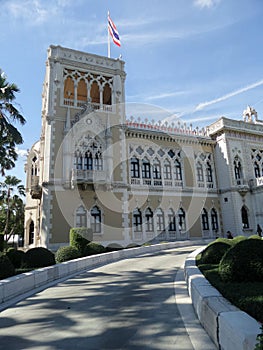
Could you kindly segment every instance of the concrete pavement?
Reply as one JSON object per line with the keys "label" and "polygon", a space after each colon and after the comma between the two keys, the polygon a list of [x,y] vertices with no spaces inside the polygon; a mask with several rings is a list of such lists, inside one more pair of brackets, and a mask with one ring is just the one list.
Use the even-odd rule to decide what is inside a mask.
{"label": "concrete pavement", "polygon": [[9,348],[13,350],[30,349],[43,350],[66,349],[143,349],[214,350],[215,346],[204,331],[196,317],[188,294],[181,266],[189,252],[195,250],[197,246],[192,246],[171,249],[122,260],[87,271],[36,294],[1,312],[0,317],[0,350]]}

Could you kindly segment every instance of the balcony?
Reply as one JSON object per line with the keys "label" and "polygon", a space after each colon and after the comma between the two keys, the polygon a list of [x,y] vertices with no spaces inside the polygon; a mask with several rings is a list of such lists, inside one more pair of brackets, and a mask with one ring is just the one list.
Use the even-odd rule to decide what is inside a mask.
{"label": "balcony", "polygon": [[101,183],[106,181],[106,175],[105,171],[101,170],[88,170],[76,169],[72,169],[72,177],[71,179],[72,183],[81,184],[86,184]]}

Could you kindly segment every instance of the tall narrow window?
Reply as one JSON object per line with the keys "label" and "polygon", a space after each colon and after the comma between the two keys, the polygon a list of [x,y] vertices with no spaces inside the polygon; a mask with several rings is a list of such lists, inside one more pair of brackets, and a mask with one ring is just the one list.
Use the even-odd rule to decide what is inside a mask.
{"label": "tall narrow window", "polygon": [[254,169],[255,177],[257,178],[261,176],[260,173],[260,168],[257,162],[255,162],[254,165]]}
{"label": "tall narrow window", "polygon": [[178,218],[179,230],[181,230],[185,231],[186,229],[185,214],[185,210],[184,212],[183,208],[180,208],[178,212]]}
{"label": "tall narrow window", "polygon": [[153,213],[151,209],[149,208],[147,208],[145,212],[145,216],[146,220],[145,224],[145,228],[147,232],[151,232],[154,231],[153,217]]}
{"label": "tall narrow window", "polygon": [[78,82],[77,91],[77,100],[79,101],[83,101],[83,102],[87,101],[87,87],[86,83],[84,79],[82,79]]}
{"label": "tall narrow window", "polygon": [[92,155],[89,151],[85,153],[84,164],[84,170],[93,170],[93,160]]}
{"label": "tall narrow window", "polygon": [[162,210],[163,209],[158,208],[156,212],[156,216],[157,230],[159,231],[163,231],[165,230],[165,226],[164,213]]}
{"label": "tall narrow window", "polygon": [[112,93],[111,88],[108,83],[106,83],[103,89],[103,104],[107,105],[111,105],[112,103]]}
{"label": "tall narrow window", "polygon": [[169,180],[172,179],[171,163],[166,159],[165,158],[163,169],[164,178],[165,180]]}
{"label": "tall narrow window", "polygon": [[198,161],[196,165],[197,176],[197,180],[200,182],[203,182],[204,180],[203,167],[200,161]]}
{"label": "tall narrow window", "polygon": [[174,211],[171,209],[169,209],[168,216],[168,231],[171,232],[175,232],[176,230],[176,220]]}
{"label": "tall narrow window", "polygon": [[213,182],[212,169],[211,164],[208,162],[207,161],[206,168],[206,179],[208,183],[212,183]]}
{"label": "tall narrow window", "polygon": [[242,224],[244,229],[249,228],[248,212],[247,208],[244,205],[241,209]]}
{"label": "tall narrow window", "polygon": [[213,207],[211,211],[211,216],[212,230],[214,231],[218,231],[218,217],[217,212]]}
{"label": "tall narrow window", "polygon": [[74,165],[75,169],[81,170],[83,166],[83,159],[81,154],[80,153],[76,153],[75,156],[74,161]]}
{"label": "tall narrow window", "polygon": [[99,206],[94,206],[91,210],[90,212],[91,216],[91,228],[94,234],[95,233],[101,233],[101,210],[97,207]]}
{"label": "tall narrow window", "polygon": [[151,167],[150,162],[146,159],[144,159],[142,163],[142,178],[146,179],[150,179],[151,177]]}
{"label": "tall narrow window", "polygon": [[103,170],[103,165],[102,156],[100,152],[98,152],[95,154],[94,161],[94,170],[100,171]]}
{"label": "tall narrow window", "polygon": [[141,232],[142,230],[142,215],[140,210],[138,209],[136,209],[133,213],[133,222],[134,232]]}
{"label": "tall narrow window", "polygon": [[87,213],[86,209],[82,206],[80,206],[76,211],[76,227],[87,227]]}
{"label": "tall narrow window", "polygon": [[234,161],[234,170],[235,178],[236,180],[240,180],[242,177],[242,170],[241,163],[238,157],[236,157]]}
{"label": "tall narrow window", "polygon": [[153,169],[153,178],[156,179],[161,179],[161,169],[160,162],[156,159],[154,160]]}
{"label": "tall narrow window", "polygon": [[205,230],[209,230],[208,214],[206,209],[204,208],[202,212],[202,229]]}
{"label": "tall narrow window", "polygon": [[131,174],[131,178],[140,178],[140,172],[139,163],[139,159],[138,159],[135,157],[133,157],[130,161],[130,168]]}
{"label": "tall narrow window", "polygon": [[32,219],[29,226],[29,245],[33,244],[34,242],[34,230],[35,232],[34,227],[34,223]]}
{"label": "tall narrow window", "polygon": [[181,181],[182,179],[182,173],[181,164],[179,160],[177,158],[175,161],[175,179]]}
{"label": "tall narrow window", "polygon": [[90,96],[92,103],[96,103],[99,104],[100,102],[100,93],[98,83],[95,81],[93,81],[90,92]]}

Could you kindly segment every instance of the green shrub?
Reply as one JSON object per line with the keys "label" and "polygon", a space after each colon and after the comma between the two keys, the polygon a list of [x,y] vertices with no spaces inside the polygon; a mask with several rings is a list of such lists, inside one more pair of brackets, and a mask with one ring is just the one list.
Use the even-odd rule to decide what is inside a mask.
{"label": "green shrub", "polygon": [[23,251],[14,249],[15,248],[9,248],[6,254],[16,269],[21,267],[25,254]]}
{"label": "green shrub", "polygon": [[250,239],[257,239],[262,240],[262,237],[258,236],[260,235],[254,234],[256,235],[252,235],[247,238]]}
{"label": "green shrub", "polygon": [[233,244],[236,244],[242,241],[247,240],[247,237],[240,235],[233,238]]}
{"label": "green shrub", "polygon": [[86,252],[86,247],[90,242],[89,240],[82,236],[84,235],[81,235],[87,231],[87,229],[83,228],[71,228],[70,231],[70,246],[74,247],[78,249],[82,256],[85,256]]}
{"label": "green shrub", "polygon": [[234,239],[230,239],[221,237],[219,238],[218,238],[214,241],[209,244],[210,245],[214,243],[215,242],[220,242],[228,244],[230,246],[234,245],[235,243]]}
{"label": "green shrub", "polygon": [[14,266],[8,257],[4,253],[0,253],[0,279],[4,279],[12,276],[15,275],[15,268]]}
{"label": "green shrub", "polygon": [[91,243],[87,244],[85,254],[87,256],[91,255],[98,254],[106,252],[106,250],[104,246],[100,244],[93,242],[89,242]]}
{"label": "green shrub", "polygon": [[57,251],[55,255],[55,258],[57,263],[61,263],[67,261],[79,258],[81,257],[81,254],[77,248],[72,246],[63,246],[65,247],[60,247]]}
{"label": "green shrub", "polygon": [[21,267],[28,268],[38,268],[43,267],[50,266],[55,264],[55,255],[49,250],[43,247],[37,247],[35,248],[30,249],[25,253],[24,257],[22,265],[24,265]]}
{"label": "green shrub", "polygon": [[231,243],[219,241],[215,240],[217,241],[215,241],[211,243],[202,251],[201,256],[199,263],[202,264],[219,264],[220,261],[226,252],[226,251],[230,249],[231,245]]}
{"label": "green shrub", "polygon": [[252,239],[247,239],[241,241],[228,250],[220,262],[219,267],[219,272],[221,277],[223,281],[235,281],[239,282],[248,281],[258,282],[263,281],[263,241]]}

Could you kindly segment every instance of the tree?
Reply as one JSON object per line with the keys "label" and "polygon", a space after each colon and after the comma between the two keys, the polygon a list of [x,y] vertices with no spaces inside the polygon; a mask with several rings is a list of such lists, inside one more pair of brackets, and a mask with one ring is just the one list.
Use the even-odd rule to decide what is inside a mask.
{"label": "tree", "polygon": [[14,125],[15,121],[23,125],[24,125],[26,121],[20,113],[14,106],[12,102],[15,100],[15,93],[19,92],[18,88],[15,84],[11,84],[7,82],[6,77],[0,68],[0,171],[3,176],[6,170],[12,169],[15,165],[15,161],[17,158],[16,146],[23,143],[23,139],[19,131]]}
{"label": "tree", "polygon": [[14,176],[6,176],[5,181],[0,183],[0,231],[2,235],[6,237],[6,241],[8,241],[12,235],[17,234],[23,237],[24,215],[24,203],[22,198],[25,196],[25,189],[23,185],[21,185],[21,181]]}

